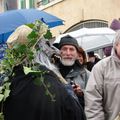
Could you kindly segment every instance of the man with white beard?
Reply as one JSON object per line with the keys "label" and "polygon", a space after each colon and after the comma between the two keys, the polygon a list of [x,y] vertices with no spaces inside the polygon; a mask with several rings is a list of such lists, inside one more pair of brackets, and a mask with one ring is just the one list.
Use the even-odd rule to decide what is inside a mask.
{"label": "man with white beard", "polygon": [[56,44],[59,49],[60,49],[61,57],[60,61],[57,64],[58,67],[60,72],[65,79],[66,79],[68,83],[72,84],[73,89],[76,94],[78,97],[80,102],[84,109],[84,90],[86,86],[89,75],[88,70],[87,72],[83,65],[80,64],[78,60],[78,52],[79,46],[76,39],[68,35],[66,36],[61,38],[60,43],[58,45]]}

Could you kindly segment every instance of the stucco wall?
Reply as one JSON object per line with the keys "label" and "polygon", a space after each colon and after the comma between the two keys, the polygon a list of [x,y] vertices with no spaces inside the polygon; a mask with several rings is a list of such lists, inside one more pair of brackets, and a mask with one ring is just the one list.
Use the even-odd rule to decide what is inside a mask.
{"label": "stucco wall", "polygon": [[108,21],[109,25],[111,23],[114,18],[119,18],[120,16],[120,0],[62,0],[64,1],[60,2],[59,3],[45,9],[44,10],[50,13],[59,17],[65,21],[64,23],[65,25],[57,27],[52,29],[53,35],[55,36],[59,35],[60,31],[62,33],[68,29],[70,27],[79,22],[83,20],[94,19],[98,19]]}

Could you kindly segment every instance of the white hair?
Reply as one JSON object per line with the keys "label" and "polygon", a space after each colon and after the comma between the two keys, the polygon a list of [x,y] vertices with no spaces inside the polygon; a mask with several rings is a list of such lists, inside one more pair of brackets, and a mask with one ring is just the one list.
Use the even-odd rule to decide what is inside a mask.
{"label": "white hair", "polygon": [[47,58],[47,54],[46,56],[43,52],[38,52],[35,57],[35,62],[36,62],[47,67],[48,69],[53,70],[56,68],[50,61],[48,57]]}

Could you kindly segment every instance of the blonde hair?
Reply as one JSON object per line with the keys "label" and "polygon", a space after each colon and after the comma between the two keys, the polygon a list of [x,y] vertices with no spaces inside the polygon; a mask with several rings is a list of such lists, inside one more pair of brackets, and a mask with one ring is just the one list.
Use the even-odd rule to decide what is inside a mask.
{"label": "blonde hair", "polygon": [[7,44],[9,48],[11,48],[17,43],[26,44],[27,43],[27,39],[28,33],[29,35],[32,31],[33,30],[29,27],[25,25],[22,25],[16,29],[9,37],[7,41]]}

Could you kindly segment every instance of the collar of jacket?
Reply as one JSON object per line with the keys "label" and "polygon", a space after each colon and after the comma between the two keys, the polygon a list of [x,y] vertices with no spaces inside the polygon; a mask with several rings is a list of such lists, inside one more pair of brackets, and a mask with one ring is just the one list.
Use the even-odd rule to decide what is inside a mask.
{"label": "collar of jacket", "polygon": [[76,61],[73,67],[67,76],[68,77],[74,77],[78,75],[79,74],[80,75],[85,73],[86,72],[83,65],[82,65],[77,61]]}

